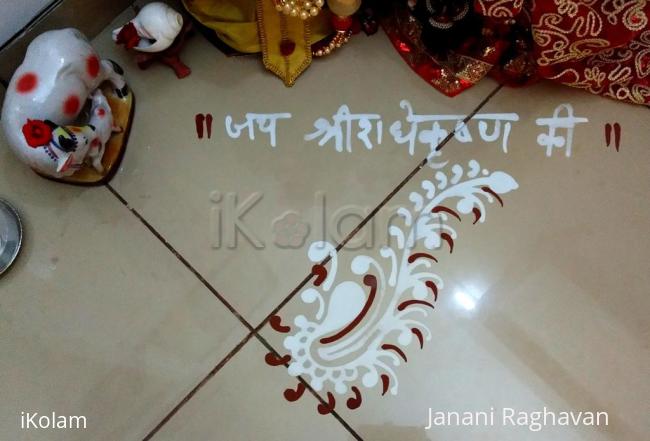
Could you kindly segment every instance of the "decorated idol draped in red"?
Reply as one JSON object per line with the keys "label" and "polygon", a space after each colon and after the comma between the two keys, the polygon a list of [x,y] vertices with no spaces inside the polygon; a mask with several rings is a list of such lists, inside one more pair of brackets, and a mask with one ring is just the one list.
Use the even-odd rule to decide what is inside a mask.
{"label": "decorated idol draped in red", "polygon": [[453,96],[470,87],[488,74],[508,85],[524,85],[545,78],[612,98],[639,104],[650,104],[650,1],[642,0],[411,0],[397,3],[384,22],[385,28],[396,48],[408,64],[423,78],[443,93]]}

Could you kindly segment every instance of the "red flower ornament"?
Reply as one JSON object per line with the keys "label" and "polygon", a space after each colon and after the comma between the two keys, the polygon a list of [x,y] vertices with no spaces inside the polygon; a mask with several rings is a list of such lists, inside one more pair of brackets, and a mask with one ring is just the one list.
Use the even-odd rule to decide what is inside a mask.
{"label": "red flower ornament", "polygon": [[135,25],[130,22],[121,28],[117,36],[116,42],[119,46],[119,44],[124,44],[127,49],[131,49],[137,46],[141,38],[138,34]]}
{"label": "red flower ornament", "polygon": [[30,147],[35,148],[49,144],[52,139],[52,129],[47,123],[41,120],[30,120],[28,119],[26,124],[23,124],[22,131],[27,143]]}

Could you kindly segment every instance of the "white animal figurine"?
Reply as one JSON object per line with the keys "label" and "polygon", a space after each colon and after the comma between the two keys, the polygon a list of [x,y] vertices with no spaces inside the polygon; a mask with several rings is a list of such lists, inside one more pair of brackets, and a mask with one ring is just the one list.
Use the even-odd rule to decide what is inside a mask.
{"label": "white animal figurine", "polygon": [[107,99],[100,90],[96,90],[92,95],[91,114],[88,126],[92,131],[87,156],[95,170],[99,173],[103,173],[104,169],[101,162],[104,155],[106,144],[114,132],[122,132],[122,128],[114,126],[112,111]]}
{"label": "white animal figurine", "polygon": [[[143,52],[151,53],[164,51],[171,46],[175,39],[183,28],[183,19],[182,15],[165,3],[159,2],[154,2],[145,5],[131,21],[124,26],[114,30],[112,34],[115,42],[119,41],[121,31],[126,27],[133,25],[139,39],[133,40],[133,43],[126,42],[128,48],[132,48],[138,51]],[[130,40],[133,36],[125,37]]]}
{"label": "white animal figurine", "polygon": [[[20,159],[41,174],[56,178],[70,176],[88,160],[99,172],[105,145],[113,128],[112,114],[106,98],[98,88],[105,81],[109,81],[114,88],[114,93],[120,98],[126,97],[129,92],[120,67],[108,60],[101,60],[84,35],[76,29],[70,28],[46,32],[35,38],[29,46],[24,60],[14,74],[8,86],[2,111],[1,123],[10,146]],[[78,117],[92,93],[92,100],[90,121],[79,124]]]}

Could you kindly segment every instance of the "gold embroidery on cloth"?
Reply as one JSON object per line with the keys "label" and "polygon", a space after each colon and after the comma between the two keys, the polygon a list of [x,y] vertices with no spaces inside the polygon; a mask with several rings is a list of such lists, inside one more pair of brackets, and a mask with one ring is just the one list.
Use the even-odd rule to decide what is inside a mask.
{"label": "gold embroidery on cloth", "polygon": [[[610,49],[594,56],[587,61],[588,67],[584,69],[583,76],[575,69],[568,68],[549,78],[558,80],[567,85],[620,100],[627,100],[639,104],[645,104],[650,96],[650,87],[642,84],[631,83],[637,78],[644,78],[650,76],[650,63],[642,61],[650,58],[650,30],[643,33],[627,47]],[[610,82],[606,91],[603,85],[606,78]]]}
{"label": "gold embroidery on cloth", "polygon": [[498,18],[514,18],[515,15],[519,13],[525,0],[476,0],[480,9],[481,14],[489,17]]}

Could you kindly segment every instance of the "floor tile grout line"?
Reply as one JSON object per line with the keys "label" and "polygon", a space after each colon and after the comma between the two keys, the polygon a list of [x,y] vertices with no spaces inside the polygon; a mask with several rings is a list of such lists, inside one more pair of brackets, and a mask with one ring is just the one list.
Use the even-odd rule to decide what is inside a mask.
{"label": "floor tile grout line", "polygon": [[[268,350],[279,357],[278,351],[261,335],[257,332],[253,331],[247,334],[208,374],[203,377],[201,381],[180,400],[173,409],[169,411],[143,439],[142,441],[150,441],[190,400],[249,342],[254,337]],[[334,410],[330,414],[358,441],[364,441],[358,433]],[[305,387],[321,404],[327,405],[327,403],[312,387],[305,379],[300,376],[297,378]],[[288,364],[283,365],[288,369]]]}
{"label": "floor tile grout line", "polygon": [[[270,312],[254,330],[258,332],[267,324],[271,317],[277,314],[285,305],[291,301],[300,290],[312,279],[314,275],[313,273],[309,273],[278,305]],[[330,261],[329,257],[321,262],[323,265]]]}
{"label": "floor tile grout line", "polygon": [[[228,307],[229,303],[202,277],[172,245],[168,243],[160,233],[148,222],[142,216],[138,211],[130,207],[126,199],[109,184],[105,184],[106,188],[135,216],[146,226],[155,237],[163,243],[174,256],[178,259],[217,297],[222,301],[225,305],[250,331],[197,385],[181,399],[174,408],[163,417],[159,422],[143,439],[143,441],[149,441],[195,396],[210,379],[238,353],[253,336],[270,351],[276,355],[280,355],[242,316],[238,314],[234,308]],[[364,441],[337,412],[331,411],[333,416],[357,441]],[[300,381],[320,403],[327,404],[323,398],[311,387],[306,380],[300,377]],[[299,289],[311,279],[311,274],[301,284],[297,289]]]}
{"label": "floor tile grout line", "polygon": [[[419,172],[419,171],[430,162],[430,154],[418,163],[416,167],[373,209],[335,248],[337,254],[377,213]],[[298,292],[305,286],[314,275],[310,273],[281,301],[279,305],[274,308],[255,328],[255,332],[259,332],[269,321],[276,314],[293,299]],[[463,125],[473,118],[478,112],[482,108],[504,87],[500,83],[496,88],[491,91],[476,107],[473,111],[468,114],[463,120]],[[453,137],[457,131],[455,127],[436,147],[435,151],[440,151]],[[332,259],[329,256],[319,264],[324,265]]]}
{"label": "floor tile grout line", "polygon": [[[278,355],[277,351],[257,332],[251,326],[209,283],[195,268],[191,266],[187,260],[135,209],[130,207],[125,198],[109,184],[105,184],[105,187],[156,237],[159,241],[197,277],[249,330],[245,337],[196,385],[164,416],[148,434],[144,437],[142,441],[149,441],[195,396],[254,336],[269,350]],[[332,412],[334,417],[344,426],[352,436],[359,441],[363,441],[349,425],[337,413]],[[301,378],[300,380],[320,402],[326,404],[324,400]]]}
{"label": "floor tile grout line", "polygon": [[208,373],[192,390],[191,390],[177,403],[172,410],[168,412],[148,434],[144,437],[142,441],[149,441],[186,405],[222,368],[248,343],[255,334],[254,332],[250,332]]}
{"label": "floor tile grout line", "polygon": [[243,324],[251,333],[254,329],[251,324],[212,286],[198,270],[188,262],[186,258],[175,249],[143,216],[135,209],[129,206],[128,202],[108,183],[104,185],[135,217],[139,219],[142,224],[176,257],[209,291]]}
{"label": "floor tile grout line", "polygon": [[[333,409],[330,413],[357,441],[364,441],[363,439],[340,414]],[[320,395],[302,376],[297,376],[299,382],[304,385],[307,390],[323,405],[329,405]],[[277,357],[281,357],[280,353],[258,332],[255,330],[254,334],[258,341]],[[282,365],[286,368],[290,367],[287,362]]]}

